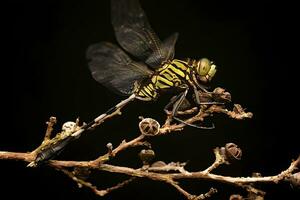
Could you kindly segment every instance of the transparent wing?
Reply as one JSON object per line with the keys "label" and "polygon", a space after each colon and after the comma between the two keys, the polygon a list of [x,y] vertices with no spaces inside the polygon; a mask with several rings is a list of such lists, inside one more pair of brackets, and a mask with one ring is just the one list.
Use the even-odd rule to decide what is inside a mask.
{"label": "transparent wing", "polygon": [[[172,54],[174,55],[174,45],[172,46],[169,44],[162,45],[160,40],[151,27],[143,10],[140,5],[138,0],[111,0],[111,18],[117,40],[120,45],[128,52],[141,60],[145,61],[151,56],[149,64],[152,68],[160,67],[161,62],[169,59]],[[173,38],[173,42],[176,42],[177,37]]]}
{"label": "transparent wing", "polygon": [[[174,58],[175,50],[175,45],[178,37],[178,33],[174,33],[165,40],[164,41],[161,46],[161,51],[155,51],[149,56],[145,62],[150,66],[158,66],[163,62],[168,60],[172,60]],[[159,53],[161,52],[162,54]]]}
{"label": "transparent wing", "polygon": [[141,63],[131,60],[129,56],[123,51],[118,47],[110,43],[106,42],[101,42],[90,46],[87,51],[87,58],[89,61],[88,65],[94,79],[98,82],[102,84],[115,92],[122,95],[131,95],[134,83],[136,80],[140,80],[152,74],[152,71],[145,65]]}

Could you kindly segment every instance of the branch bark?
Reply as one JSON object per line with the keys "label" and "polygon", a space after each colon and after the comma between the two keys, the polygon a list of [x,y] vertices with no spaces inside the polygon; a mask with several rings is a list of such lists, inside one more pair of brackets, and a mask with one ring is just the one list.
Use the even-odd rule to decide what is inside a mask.
{"label": "branch bark", "polygon": [[[107,146],[108,150],[106,154],[102,155],[91,161],[71,161],[49,160],[46,164],[62,172],[73,180],[81,187],[86,187],[90,189],[99,196],[103,196],[119,188],[123,187],[138,177],[147,178],[156,181],[164,182],[172,186],[188,199],[198,200],[208,198],[217,191],[213,189],[206,193],[198,195],[192,195],[180,186],[179,180],[184,179],[211,180],[234,185],[243,188],[252,193],[256,191],[259,195],[263,196],[264,192],[254,188],[253,183],[277,183],[283,180],[288,181],[294,180],[297,176],[293,176],[293,172],[300,166],[300,156],[285,170],[276,175],[260,177],[237,177],[225,176],[212,173],[212,171],[222,164],[230,164],[231,159],[235,159],[239,160],[242,152],[235,144],[229,143],[224,147],[214,149],[215,161],[208,167],[205,170],[192,172],[187,171],[184,167],[186,163],[176,163],[172,162],[166,165],[162,160],[159,165],[149,163],[150,156],[154,156],[154,150],[152,155],[145,154],[144,166],[137,169],[121,166],[106,164],[110,159],[117,156],[120,152],[132,147],[141,146],[145,146],[151,148],[150,143],[146,141],[150,137],[168,134],[172,132],[176,132],[180,131],[188,124],[192,124],[198,121],[202,121],[207,117],[211,116],[215,113],[223,113],[234,119],[240,120],[252,117],[252,113],[246,112],[239,104],[235,104],[232,111],[227,110],[225,106],[219,104],[217,105],[202,105],[198,108],[193,108],[179,113],[179,115],[192,114],[198,111],[198,113],[184,121],[184,123],[172,123],[172,117],[168,116],[163,126],[160,129],[160,125],[156,120],[149,118],[143,119],[139,124],[141,133],[135,138],[127,142],[124,139],[115,149],[110,142]],[[106,189],[100,190],[90,182],[80,177],[80,174],[75,173],[72,169],[96,170],[114,173],[127,174],[130,178],[111,187]],[[31,163],[35,161],[37,154],[42,147],[57,142],[58,136],[54,137],[57,140],[50,139],[54,124],[56,123],[56,117],[51,117],[49,121],[45,136],[42,145],[31,152],[26,153],[14,152],[0,151],[0,159],[5,160],[17,160]],[[99,116],[92,127],[96,127],[105,120],[115,115],[120,114],[120,110],[127,102],[124,101],[118,109],[109,114],[104,114]],[[219,89],[217,93],[204,94],[212,96],[205,96],[206,99],[214,100],[213,97],[219,100],[224,96],[224,99],[228,98],[229,93]],[[76,123],[78,126],[78,119]]]}

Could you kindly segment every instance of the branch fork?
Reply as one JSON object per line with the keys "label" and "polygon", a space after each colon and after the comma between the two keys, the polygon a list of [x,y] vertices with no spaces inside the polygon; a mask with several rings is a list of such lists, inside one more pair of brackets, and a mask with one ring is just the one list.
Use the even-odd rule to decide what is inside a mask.
{"label": "branch fork", "polygon": [[[174,123],[168,114],[165,123],[161,126],[155,119],[149,118],[141,118],[139,125],[140,132],[137,137],[128,141],[124,140],[116,147],[111,143],[106,144],[107,153],[99,156],[93,160],[89,161],[68,161],[50,160],[47,165],[61,172],[71,178],[77,184],[79,188],[84,187],[88,188],[97,195],[102,196],[106,195],[115,190],[125,186],[134,181],[140,181],[140,177],[147,178],[156,181],[161,181],[172,186],[187,199],[192,200],[196,200],[205,199],[210,197],[218,191],[212,187],[208,192],[198,195],[192,195],[180,186],[180,180],[185,179],[211,180],[229,184],[243,188],[251,195],[256,195],[256,200],[264,198],[264,192],[255,188],[256,183],[276,183],[283,181],[292,183],[295,187],[299,187],[300,183],[299,172],[296,172],[300,164],[300,156],[285,170],[278,174],[273,176],[265,176],[265,177],[254,175],[251,177],[234,177],[219,175],[212,173],[215,169],[224,164],[230,165],[233,160],[240,160],[242,155],[242,151],[235,143],[229,143],[222,147],[218,147],[213,150],[215,157],[215,161],[205,169],[193,172],[185,170],[186,162],[173,162],[167,163],[163,161],[155,161],[155,152],[151,147],[150,138],[182,131],[188,124],[192,124],[198,121],[202,121],[216,113],[222,113],[233,119],[240,120],[250,118],[254,115],[250,112],[246,112],[239,104],[233,104],[233,110],[231,111],[226,108],[225,104],[231,101],[231,95],[222,88],[216,88],[212,93],[199,93],[199,97],[202,101],[215,102],[222,102],[222,104],[200,105],[199,108],[193,108],[177,113],[180,115],[193,115],[183,121],[185,123]],[[40,150],[79,130],[79,119],[74,122],[68,122],[63,125],[61,132],[52,138],[53,131],[53,127],[57,122],[56,117],[51,117],[47,123],[47,127],[43,141],[40,146],[31,152],[27,153],[21,153],[0,151],[0,159],[9,160],[18,160],[30,163],[34,161],[37,154]],[[111,187],[104,189],[100,189],[89,182],[90,170],[124,174],[129,175],[129,178]],[[138,154],[142,162],[141,167],[136,169],[127,167],[107,164],[111,158],[116,158],[121,151],[139,146],[146,147]],[[95,122],[92,128],[94,128],[102,123],[107,119],[115,116],[121,114],[121,108]],[[242,196],[234,194],[230,198],[231,200],[244,199]]]}

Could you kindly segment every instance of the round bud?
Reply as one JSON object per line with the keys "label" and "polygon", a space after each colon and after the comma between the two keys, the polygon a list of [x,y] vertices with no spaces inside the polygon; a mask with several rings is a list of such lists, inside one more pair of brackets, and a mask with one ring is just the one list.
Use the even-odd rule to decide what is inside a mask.
{"label": "round bud", "polygon": [[75,131],[76,127],[76,123],[71,121],[67,122],[65,122],[62,127],[62,131],[67,132],[71,132]]}
{"label": "round bud", "polygon": [[225,146],[225,150],[226,156],[228,160],[240,160],[242,155],[242,151],[236,144],[232,143],[227,143]]}
{"label": "round bud", "polygon": [[112,143],[107,143],[107,145],[106,146],[109,152],[112,152],[113,148],[113,147]]}
{"label": "round bud", "polygon": [[139,128],[142,134],[148,136],[153,136],[158,134],[159,133],[160,125],[157,121],[151,118],[146,118],[142,120],[139,124]]}
{"label": "round bud", "polygon": [[147,149],[143,149],[139,154],[140,159],[142,160],[143,164],[149,164],[153,159],[155,156],[155,152],[153,150],[149,149],[145,150]]}

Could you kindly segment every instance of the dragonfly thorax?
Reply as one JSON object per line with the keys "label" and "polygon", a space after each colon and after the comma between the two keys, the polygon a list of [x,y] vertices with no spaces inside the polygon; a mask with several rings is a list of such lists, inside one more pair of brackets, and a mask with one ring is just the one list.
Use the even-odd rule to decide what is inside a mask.
{"label": "dragonfly thorax", "polygon": [[214,75],[216,71],[216,66],[206,58],[198,60],[193,60],[189,59],[186,61],[176,59],[166,62],[159,68],[149,77],[145,79],[141,82],[136,82],[133,92],[135,93],[137,98],[141,100],[148,101],[153,100],[157,98],[159,93],[172,89],[184,89],[188,87],[201,85],[201,83],[205,83],[211,80]]}

